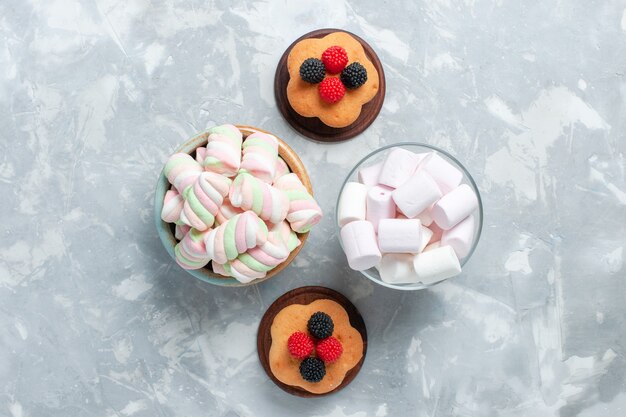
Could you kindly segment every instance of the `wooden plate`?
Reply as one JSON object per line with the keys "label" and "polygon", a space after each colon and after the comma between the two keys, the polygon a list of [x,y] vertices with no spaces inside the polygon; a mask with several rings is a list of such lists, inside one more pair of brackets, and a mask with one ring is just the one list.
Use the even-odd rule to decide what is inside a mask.
{"label": "wooden plate", "polygon": [[[257,348],[260,362],[267,374],[274,383],[289,394],[304,397],[315,397],[324,396],[339,391],[349,384],[356,376],[360,370],[364,361],[367,349],[367,334],[364,321],[357,309],[345,296],[329,288],[318,286],[307,286],[294,289],[282,295],[272,303],[265,313],[259,325],[257,337]],[[360,333],[363,340],[363,354],[361,360],[350,370],[346,374],[341,384],[330,392],[322,394],[315,394],[298,387],[285,384],[278,380],[271,371],[269,360],[269,353],[272,342],[271,335],[271,329],[275,316],[284,308],[293,304],[301,304],[306,305],[319,299],[327,299],[337,302],[346,310],[351,325]]]}
{"label": "wooden plate", "polygon": [[[301,134],[313,140],[324,142],[338,142],[348,140],[361,133],[370,126],[378,115],[383,105],[386,89],[385,77],[382,65],[377,55],[368,43],[359,37],[347,31],[328,28],[313,31],[302,36],[292,43],[284,53],[279,61],[275,75],[274,86],[275,97],[279,110],[288,123]],[[288,55],[294,46],[302,40],[312,38],[321,38],[333,32],[346,32],[361,43],[367,56],[379,73],[379,90],[372,100],[362,106],[361,113],[357,120],[344,128],[335,128],[325,125],[318,117],[304,117],[298,114],[291,106],[287,97],[287,85],[290,78],[287,66]]]}

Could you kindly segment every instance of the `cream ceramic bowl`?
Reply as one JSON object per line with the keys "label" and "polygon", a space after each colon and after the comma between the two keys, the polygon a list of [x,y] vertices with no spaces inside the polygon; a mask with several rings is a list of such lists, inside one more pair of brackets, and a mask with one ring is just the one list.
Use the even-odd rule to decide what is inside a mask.
{"label": "cream ceramic bowl", "polygon": [[[254,280],[249,283],[244,284],[231,277],[227,277],[214,273],[209,265],[203,268],[195,270],[185,270],[191,275],[205,282],[220,286],[244,286],[259,283],[274,277],[290,264],[304,246],[309,233],[298,233],[298,237],[301,243],[298,247],[294,249],[285,261],[267,273],[266,277]],[[178,241],[174,235],[174,225],[163,221],[161,215],[165,193],[170,189],[171,185],[162,171],[157,182],[154,204],[154,215],[156,227],[160,238],[165,248],[171,257],[175,259],[174,249]],[[287,164],[290,170],[298,176],[311,195],[313,195],[310,179],[302,162],[294,150],[287,145],[284,141],[277,137],[279,145],[279,154]],[[183,152],[194,156],[196,148],[207,145],[208,133],[204,132],[190,139],[179,147],[175,152]],[[266,131],[251,126],[237,125],[238,129],[242,132],[244,138],[257,131],[267,133]]]}

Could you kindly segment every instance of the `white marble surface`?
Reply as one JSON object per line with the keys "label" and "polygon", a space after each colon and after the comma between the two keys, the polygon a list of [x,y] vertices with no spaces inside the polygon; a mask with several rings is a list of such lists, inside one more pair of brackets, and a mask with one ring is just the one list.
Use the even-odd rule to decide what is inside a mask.
{"label": "white marble surface", "polygon": [[[0,316],[0,415],[13,417],[162,416],[438,416],[618,416],[626,414],[626,358],[624,257],[626,210],[626,79],[626,4],[622,1],[426,0],[382,3],[374,1],[257,1],[253,2],[146,0],[3,0],[0,4]],[[167,155],[180,143],[208,125],[227,122],[252,124],[276,133],[298,150],[312,175],[316,193],[327,215],[291,268],[274,280],[244,289],[223,289],[197,282],[169,260],[158,239],[151,216],[154,184]],[[348,269],[340,252],[332,217],[338,185],[353,163],[379,145],[407,140],[423,141],[445,148],[464,161],[477,180],[486,206],[483,239],[461,277],[427,291],[404,293],[381,288]],[[272,86],[275,66],[283,49],[300,34],[321,27],[344,27],[367,39],[378,52],[387,75],[387,98],[379,118],[361,137],[339,146],[310,143],[291,130],[275,108]],[[256,324],[269,304],[285,291],[306,284],[321,284],[340,290],[355,302],[367,322],[370,344],[363,370],[348,388],[326,399],[301,399],[285,394],[270,382],[259,365],[255,347]]]}

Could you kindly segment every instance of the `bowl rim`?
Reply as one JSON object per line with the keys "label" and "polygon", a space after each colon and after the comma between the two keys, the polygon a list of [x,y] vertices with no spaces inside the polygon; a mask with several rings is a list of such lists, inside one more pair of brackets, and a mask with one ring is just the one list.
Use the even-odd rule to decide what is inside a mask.
{"label": "bowl rim", "polygon": [[[373,157],[392,148],[403,147],[416,147],[425,148],[443,155],[452,161],[460,169],[471,186],[477,197],[478,203],[478,224],[473,242],[469,252],[460,262],[461,268],[470,260],[478,245],[482,233],[483,225],[484,209],[479,189],[473,177],[464,165],[455,157],[445,150],[436,146],[419,142],[398,142],[383,146],[372,151],[358,161],[346,176],[341,186],[336,200],[334,217],[335,219],[335,226],[338,230],[337,234],[340,245],[343,251],[343,246],[340,235],[340,228],[338,222],[338,211],[339,201],[344,188],[358,169],[365,163]],[[382,286],[393,289],[407,291],[415,291],[430,288],[441,283],[460,276],[462,273],[454,277],[429,284],[393,284],[385,282],[369,272],[372,268],[367,270],[357,271],[372,281]]]}
{"label": "bowl rim", "polygon": [[[296,234],[301,244],[294,249],[286,260],[267,273],[265,277],[253,280],[247,283],[242,283],[232,277],[225,277],[214,273],[207,267],[194,270],[181,268],[189,274],[201,281],[224,287],[240,287],[258,284],[276,276],[292,262],[304,246],[310,232]],[[165,194],[171,186],[164,173],[165,163],[162,168],[158,177],[154,198],[154,216],[155,224],[160,240],[170,257],[175,261],[174,247],[178,241],[171,230],[171,224],[161,220],[161,213]],[[279,155],[286,163],[292,173],[296,173],[309,192],[313,196],[312,185],[306,169],[302,161],[294,150],[283,140],[275,134],[253,126],[234,124],[242,132],[244,139],[249,135],[255,132],[267,133],[277,138],[279,145]],[[199,147],[205,146],[208,140],[208,127],[207,129],[191,137],[178,146],[173,153],[183,152],[189,154]]]}

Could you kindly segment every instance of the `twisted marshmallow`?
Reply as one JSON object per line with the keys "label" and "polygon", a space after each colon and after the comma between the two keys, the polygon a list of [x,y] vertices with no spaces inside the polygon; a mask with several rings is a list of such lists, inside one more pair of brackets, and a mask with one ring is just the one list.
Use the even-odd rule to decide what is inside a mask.
{"label": "twisted marshmallow", "polygon": [[269,232],[267,241],[263,245],[252,248],[245,253],[241,254],[231,265],[237,265],[237,262],[241,262],[251,269],[258,272],[268,272],[287,259],[290,253],[286,245],[281,236]]}
{"label": "twisted marshmallow", "polygon": [[291,173],[281,177],[276,181],[274,186],[278,189],[284,191],[289,200],[289,210],[286,217],[294,231],[301,233],[307,232],[322,219],[322,211],[317,203],[304,186],[296,174]]}
{"label": "twisted marshmallow", "polygon": [[265,277],[268,271],[273,269],[287,259],[291,251],[289,250],[280,234],[276,232],[270,232],[265,243],[250,249],[246,252],[239,255],[236,259],[222,264],[214,260],[212,264],[214,271],[222,275],[231,276],[244,283],[257,279]]}
{"label": "twisted marshmallow", "polygon": [[185,189],[194,184],[194,183],[203,170],[201,165],[189,155],[184,153],[175,153],[167,161],[163,172],[169,181],[178,191],[181,195],[184,193]]}
{"label": "twisted marshmallow", "polygon": [[208,142],[206,146],[205,158],[203,164],[206,170],[230,177],[235,176],[240,168],[242,147],[242,133],[233,125],[226,124],[208,129]]}
{"label": "twisted marshmallow", "polygon": [[250,210],[257,214],[260,218],[275,224],[280,222],[286,218],[289,207],[289,201],[287,195],[282,191],[264,182],[245,171],[241,171],[235,179],[229,193],[229,199],[232,206],[241,208],[245,211]]}
{"label": "twisted marshmallow", "polygon": [[203,165],[206,155],[206,151],[207,151],[206,147],[197,147],[195,153],[195,157],[196,161],[202,165]]}
{"label": "twisted marshmallow", "polygon": [[183,198],[176,189],[172,189],[167,191],[164,197],[164,201],[163,206],[161,213],[161,217],[163,221],[170,223],[175,223],[179,222],[180,214],[183,208],[184,202]]}
{"label": "twisted marshmallow", "polygon": [[279,156],[276,161],[276,165],[274,178],[273,181],[275,182],[281,177],[291,172],[287,164],[282,157]]}
{"label": "twisted marshmallow", "polygon": [[191,230],[190,226],[183,224],[180,225],[176,224],[175,227],[175,238],[179,241],[183,239],[186,234]]}
{"label": "twisted marshmallow", "polygon": [[210,260],[207,255],[204,240],[205,236],[208,232],[202,232],[191,228],[188,233],[183,238],[175,247],[175,257],[178,264],[185,269],[199,269],[207,265]]}
{"label": "twisted marshmallow", "polygon": [[244,213],[242,209],[235,207],[233,207],[228,198],[225,198],[222,205],[219,209],[216,215],[216,224],[222,224],[231,218],[238,214]]}
{"label": "twisted marshmallow", "polygon": [[281,238],[290,252],[300,245],[301,243],[296,234],[291,228],[287,221],[284,221],[272,226],[269,231],[274,234],[275,234]]}
{"label": "twisted marshmallow", "polygon": [[248,211],[233,217],[208,233],[205,238],[206,253],[209,258],[220,264],[224,264],[235,259],[240,254],[244,253],[250,249],[263,244],[267,241],[268,233],[267,225],[253,212]]}
{"label": "twisted marshmallow", "polygon": [[278,141],[274,136],[260,132],[255,132],[248,136],[243,143],[243,155],[241,165],[241,169],[249,172],[256,177],[265,182],[270,184],[273,182],[276,170],[276,166],[278,155]]}
{"label": "twisted marshmallow", "polygon": [[182,222],[201,231],[206,230],[214,224],[215,216],[223,202],[224,198],[228,193],[232,181],[228,178],[212,172],[203,172],[198,178],[192,187],[188,187],[183,194],[185,201],[180,217]]}
{"label": "twisted marshmallow", "polygon": [[224,276],[236,278],[240,283],[249,283],[255,279],[259,279],[265,277],[267,273],[254,271],[246,267],[245,264],[239,263],[237,265],[233,265],[229,263],[223,264],[219,264],[214,261],[212,263],[212,268],[214,272]]}

